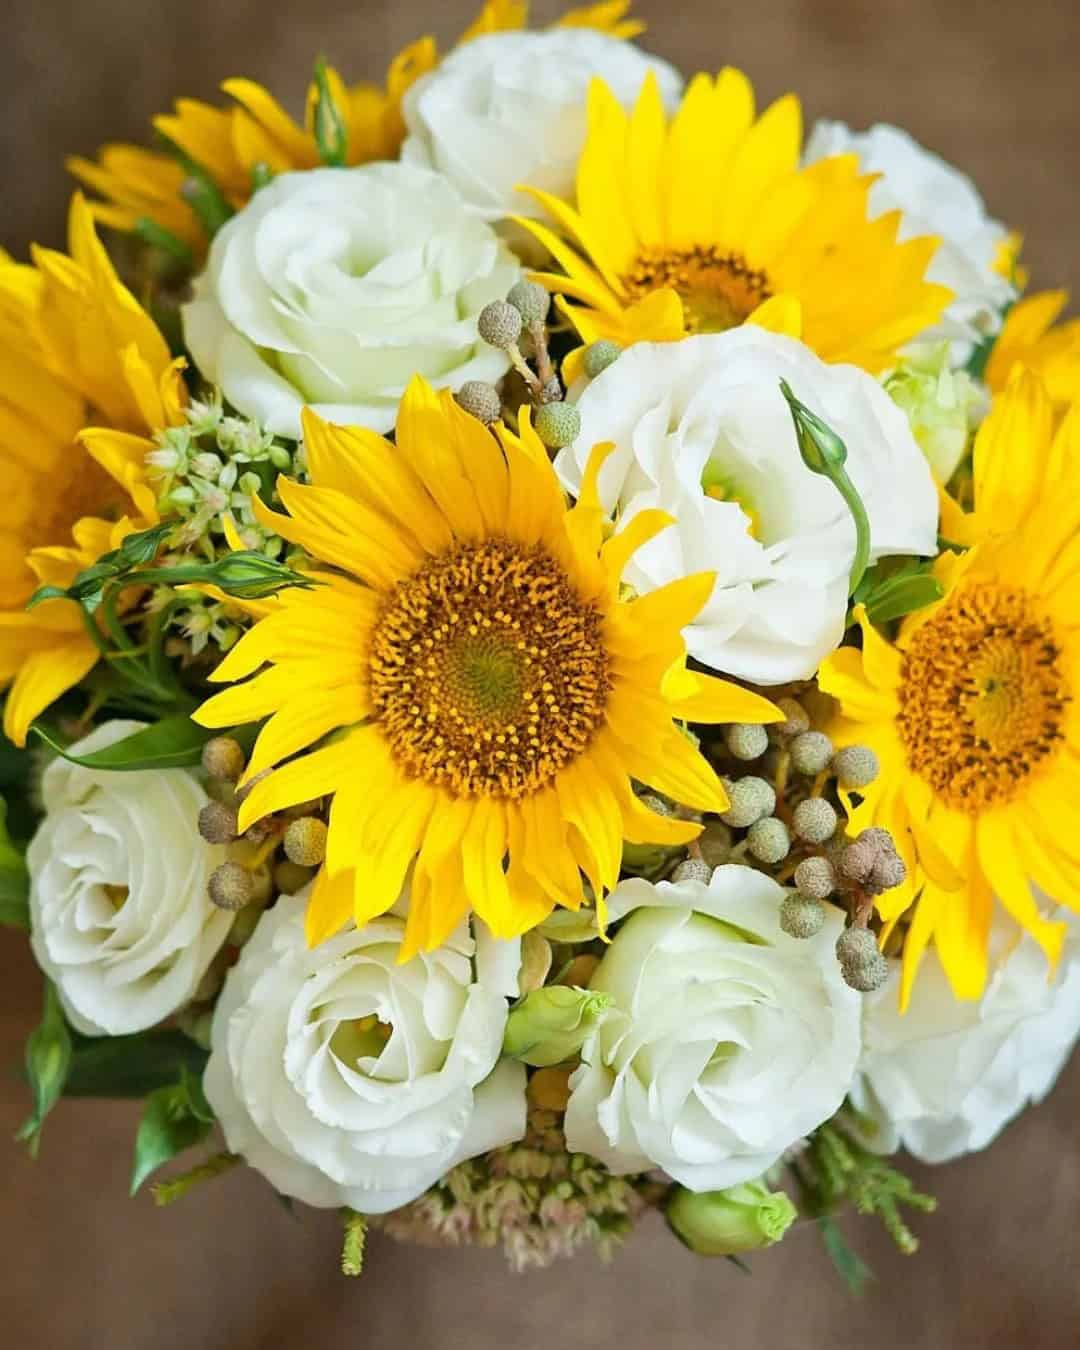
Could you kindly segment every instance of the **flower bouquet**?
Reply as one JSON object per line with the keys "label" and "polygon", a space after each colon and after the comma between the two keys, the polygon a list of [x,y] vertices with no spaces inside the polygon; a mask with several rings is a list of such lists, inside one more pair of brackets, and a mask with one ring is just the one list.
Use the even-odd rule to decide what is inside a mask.
{"label": "flower bouquet", "polygon": [[1080,412],[1080,323],[1057,324],[1063,294],[1023,295],[1018,239],[989,217],[969,180],[895,129],[819,124],[805,143],[794,96],[757,113],[750,81],[733,68],[684,80],[631,42],[640,28],[614,0],[531,32],[521,2],[493,0],[448,53],[423,38],[394,59],[384,85],[352,84],[319,60],[300,123],[251,80],[226,81],[223,107],[183,99],[157,120],[154,149],[112,144],[95,161],[75,160],[68,250],[0,260],[0,445],[6,489],[0,634],[7,824],[0,851],[0,914],[26,931],[46,980],[43,1017],[26,1048],[31,1153],[65,1094],[140,1098],[131,1184],[166,1204],[242,1162],[289,1200],[342,1212],[344,1270],[358,1272],[368,1226],[413,1242],[501,1245],[517,1269],[620,1239],[652,1208],[693,1251],[736,1259],[780,1240],[797,1215],[816,1223],[841,1272],[857,1285],[867,1272],[835,1222],[846,1206],[879,1217],[903,1252],[915,1250],[910,1213],[934,1209],[891,1156],[901,1149],[933,1163],[982,1147],[1054,1082],[1080,1024]]}

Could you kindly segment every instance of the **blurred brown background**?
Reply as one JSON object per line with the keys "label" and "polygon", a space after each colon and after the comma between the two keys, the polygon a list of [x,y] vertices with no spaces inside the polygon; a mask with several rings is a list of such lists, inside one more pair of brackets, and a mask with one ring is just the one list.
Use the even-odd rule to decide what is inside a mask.
{"label": "blurred brown background", "polygon": [[[1048,1350],[1080,1346],[1080,1055],[1046,1106],[1032,1110],[985,1154],[917,1176],[942,1201],[939,1215],[919,1221],[923,1250],[912,1260],[897,1256],[865,1220],[849,1225],[880,1277],[860,1303],[847,1298],[810,1227],[794,1230],[779,1250],[755,1260],[753,1278],[687,1254],[652,1221],[609,1268],[588,1255],[539,1275],[510,1277],[496,1253],[418,1251],[374,1238],[364,1278],[348,1282],[337,1273],[338,1233],[331,1215],[288,1216],[257,1177],[233,1173],[165,1213],[125,1198],[135,1108],[99,1103],[64,1103],[47,1125],[42,1160],[34,1167],[7,1141],[27,1109],[15,1072],[0,1078],[0,1343],[17,1350],[332,1350],[348,1346],[421,1350],[565,1347],[685,1350],[729,1346],[752,1350],[955,1350],[988,1346]],[[975,176],[993,212],[1023,229],[1034,285],[1080,282],[1080,141],[1075,113],[1080,6],[1075,0],[981,0],[755,0],[743,5],[702,0],[639,0],[635,10],[651,23],[646,43],[687,70],[735,62],[750,72],[763,101],[793,87],[804,97],[808,121],[827,114],[863,127],[876,120],[896,122]],[[266,82],[286,103],[298,104],[315,54],[325,51],[347,76],[381,78],[390,55],[425,30],[448,43],[473,17],[473,0],[280,4],[259,0],[27,0],[6,10],[0,64],[0,181],[4,186],[0,242],[20,254],[31,240],[62,243],[66,153],[90,154],[106,139],[139,139],[151,115],[183,93],[210,98],[221,78],[242,73]],[[0,1065],[15,1065],[38,1009],[38,976],[18,936],[1,933]],[[542,2],[534,13],[551,19],[559,7]]]}

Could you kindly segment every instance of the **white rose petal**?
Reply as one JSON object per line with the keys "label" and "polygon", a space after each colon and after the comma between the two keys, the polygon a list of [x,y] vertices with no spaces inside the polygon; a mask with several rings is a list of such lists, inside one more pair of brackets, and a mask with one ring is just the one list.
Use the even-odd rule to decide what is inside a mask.
{"label": "white rose petal", "polygon": [[[882,175],[869,195],[871,215],[877,216],[898,208],[903,214],[899,235],[901,241],[918,236],[938,236],[942,241],[927,271],[927,280],[949,287],[955,295],[940,326],[928,331],[925,337],[965,337],[973,339],[1000,327],[1000,312],[1017,294],[1009,281],[996,270],[995,263],[1008,235],[1007,227],[990,217],[972,180],[899,128],[881,124],[859,134],[841,122],[821,121],[815,125],[805,151],[806,163],[841,154],[857,154],[863,171]],[[963,364],[971,347],[957,344],[957,360]]]}
{"label": "white rose petal", "polygon": [[983,997],[977,1002],[956,1000],[934,950],[925,955],[906,1014],[898,1011],[899,964],[887,984],[865,1000],[864,1050],[851,1100],[879,1126],[866,1142],[884,1153],[903,1147],[926,1163],[940,1163],[986,1147],[1028,1103],[1041,1101],[1049,1092],[1080,1035],[1080,929],[1073,919],[1058,970],[1050,980],[1045,956],[1031,937],[997,930],[992,946],[1002,957]]}
{"label": "white rose petal", "polygon": [[[232,1151],[240,1154],[281,1192],[317,1207],[348,1206],[364,1213],[383,1213],[410,1202],[460,1161],[521,1138],[525,1128],[525,1070],[520,1064],[499,1058],[508,1010],[506,991],[517,971],[520,943],[498,944],[487,933],[478,944],[464,925],[445,946],[399,965],[396,959],[405,924],[395,913],[375,920],[358,932],[352,925],[312,950],[303,932],[307,892],[280,899],[262,919],[229,976],[215,1013],[204,1087]],[[371,1031],[372,1016],[383,1026]]]}
{"label": "white rose petal", "polygon": [[[210,873],[225,857],[224,849],[206,844],[197,831],[198,814],[209,799],[193,775],[184,770],[110,771],[88,769],[58,758],[47,767],[41,783],[45,817],[28,849],[32,942],[39,965],[57,985],[70,1022],[86,1035],[118,1035],[151,1028],[189,1001],[228,933],[234,916],[213,906],[206,895]],[[140,729],[142,723],[111,720],[71,747],[71,753],[83,755],[105,748]]]}
{"label": "white rose petal", "polygon": [[[612,440],[616,447],[600,473],[600,495],[606,508],[618,510],[623,527],[641,510],[659,507],[677,521],[637,551],[623,577],[641,593],[688,574],[713,570],[717,581],[707,604],[684,634],[690,654],[711,667],[764,685],[811,677],[842,638],[856,537],[851,514],[832,483],[803,465],[780,378],[843,438],[848,448],[847,468],[870,517],[872,558],[893,554],[933,555],[936,551],[938,507],[932,476],[904,415],[872,377],[855,367],[825,364],[800,342],[747,325],[719,334],[631,347],[584,390],[578,401],[582,429],[573,447],[561,452],[555,464],[566,485],[576,492],[593,445]],[[729,500],[717,500],[702,487],[705,471],[724,484]]]}
{"label": "white rose petal", "polygon": [[469,213],[454,188],[437,174],[399,163],[378,163],[351,169],[326,169],[279,175],[215,235],[205,272],[195,282],[193,301],[183,307],[184,337],[201,374],[219,386],[233,406],[278,435],[299,437],[301,409],[307,404],[333,423],[362,425],[383,433],[393,427],[400,398],[413,374],[420,373],[435,387],[456,389],[468,379],[498,380],[509,367],[508,357],[479,340],[475,320],[485,304],[504,295],[520,276],[519,264],[486,224]]}
{"label": "white rose petal", "polygon": [[833,948],[843,920],[833,908],[820,935],[806,942],[790,938],[779,929],[779,907],[785,892],[775,881],[754,869],[730,865],[716,869],[710,884],[623,882],[609,899],[612,920],[631,915],[615,935],[589,986],[612,994],[614,1004],[582,1052],[583,1064],[572,1077],[565,1132],[570,1150],[594,1155],[618,1175],[657,1166],[693,1191],[721,1189],[758,1177],[792,1145],[837,1111],[850,1085],[860,1049],[859,997],[843,983]]}
{"label": "white rose petal", "polygon": [[576,165],[586,136],[588,88],[593,78],[601,77],[625,107],[633,104],[650,69],[656,74],[664,101],[670,107],[677,103],[683,80],[668,62],[646,55],[632,44],[589,29],[490,34],[461,45],[407,91],[402,111],[409,134],[401,152],[404,161],[439,170],[453,183],[473,209],[492,222],[510,215],[542,216],[541,206],[516,188],[523,183],[563,197],[572,197]]}

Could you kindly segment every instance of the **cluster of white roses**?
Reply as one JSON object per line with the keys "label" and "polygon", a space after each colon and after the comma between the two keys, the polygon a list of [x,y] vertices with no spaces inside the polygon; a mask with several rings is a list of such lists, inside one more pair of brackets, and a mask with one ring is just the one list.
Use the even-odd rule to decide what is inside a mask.
{"label": "cluster of white roses", "polygon": [[[565,1129],[569,1149],[595,1156],[617,1175],[659,1167],[692,1191],[723,1189],[757,1177],[838,1109],[847,1095],[880,1126],[869,1145],[887,1152],[901,1145],[935,1163],[986,1145],[1020,1109],[1048,1093],[1080,1029],[1080,932],[1071,941],[1052,981],[1042,954],[1028,937],[1005,957],[980,1003],[958,1004],[931,956],[911,1012],[899,1016],[894,983],[864,1000],[844,983],[832,949],[843,922],[837,909],[815,939],[798,941],[779,928],[782,886],[752,867],[718,867],[709,883],[624,881],[609,899],[610,920],[620,925],[589,985],[611,999],[582,1048],[582,1064],[571,1079]],[[520,940],[499,943],[475,920],[437,951],[397,964],[403,920],[389,915],[309,949],[304,932],[305,893],[281,897],[260,921],[227,978],[215,1011],[205,1089],[229,1144],[283,1193],[313,1205],[382,1213],[412,1201],[456,1163],[523,1137],[526,1115],[525,1069],[501,1054],[508,1013],[519,992]],[[89,1034],[134,1032],[157,1024],[188,1002],[226,937],[232,919],[208,901],[205,882],[219,851],[199,839],[193,825],[204,792],[185,769],[117,774],[55,761],[43,777],[46,818],[31,849],[34,944],[41,967],[55,981],[72,1025]],[[112,721],[95,730],[73,753],[98,749],[130,732],[132,724]]]}
{"label": "cluster of white roses", "polygon": [[[836,910],[816,938],[798,942],[779,929],[780,886],[757,869],[729,864],[705,883],[624,881],[608,901],[614,936],[590,983],[610,998],[572,1076],[565,1128],[569,1149],[593,1155],[617,1175],[659,1168],[691,1190],[716,1190],[757,1178],[850,1098],[879,1128],[870,1145],[939,1161],[985,1145],[1024,1105],[1047,1092],[1080,1030],[1080,935],[1071,941],[1052,980],[1037,946],[1002,933],[998,971],[981,1002],[957,1004],[930,956],[910,1013],[899,1016],[893,984],[864,1001],[842,982],[833,949],[842,918]],[[523,275],[506,218],[534,209],[514,187],[521,180],[567,195],[584,135],[585,90],[599,73],[628,107],[651,69],[670,102],[682,85],[673,68],[601,33],[491,35],[462,47],[410,90],[403,110],[409,134],[400,163],[279,175],[219,231],[184,317],[186,342],[202,375],[271,433],[297,437],[304,405],[332,420],[388,431],[408,379],[418,371],[439,388],[502,377],[510,359],[477,337],[477,314]],[[810,678],[843,634],[855,540],[853,520],[832,486],[801,464],[781,377],[849,446],[848,470],[870,518],[871,556],[936,554],[938,509],[933,476],[904,412],[870,374],[824,363],[797,341],[749,327],[628,351],[579,393],[581,434],[556,462],[567,489],[578,490],[592,445],[615,441],[599,480],[602,501],[624,530],[640,511],[660,507],[677,521],[638,552],[625,578],[641,593],[703,569],[718,575],[709,603],[685,633],[689,652],[707,665],[763,685]],[[288,1196],[378,1214],[410,1202],[458,1162],[521,1138],[526,1128],[526,1071],[501,1053],[507,1018],[519,991],[520,942],[498,943],[475,921],[438,950],[398,964],[402,919],[391,915],[308,948],[301,895],[278,898],[228,974],[214,1013],[206,1092],[230,1146]],[[45,820],[30,850],[34,947],[74,1026],[89,1034],[132,1032],[155,1025],[191,1000],[226,939],[232,918],[208,902],[206,880],[220,858],[194,831],[204,791],[184,769],[114,775],[55,761],[43,776]],[[828,123],[812,136],[808,158],[851,149],[882,176],[872,204],[903,209],[906,231],[944,237],[932,274],[957,292],[944,330],[958,356],[992,324],[1011,292],[993,264],[1004,237],[965,178],[889,127],[860,136]],[[131,729],[112,722],[75,750],[97,749]]]}

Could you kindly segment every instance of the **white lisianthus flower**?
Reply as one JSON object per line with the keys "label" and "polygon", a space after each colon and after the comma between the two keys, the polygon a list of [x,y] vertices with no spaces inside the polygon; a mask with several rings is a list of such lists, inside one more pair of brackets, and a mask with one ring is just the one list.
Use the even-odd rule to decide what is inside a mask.
{"label": "white lisianthus flower", "polygon": [[510,215],[542,216],[540,205],[515,189],[524,183],[565,198],[572,195],[577,162],[586,136],[588,88],[593,78],[601,77],[624,106],[633,104],[650,69],[655,72],[664,101],[671,107],[679,100],[682,78],[669,63],[647,55],[630,43],[596,31],[568,27],[544,32],[507,32],[483,36],[455,49],[431,72],[415,82],[404,97],[402,112],[409,134],[401,152],[404,161],[433,168],[446,175],[470,205],[486,219],[494,221]]}
{"label": "white lisianthus flower", "polygon": [[590,451],[598,442],[613,441],[616,447],[600,471],[599,490],[605,508],[618,512],[622,529],[644,508],[661,508],[677,522],[637,550],[623,575],[626,583],[645,593],[687,574],[713,570],[717,576],[710,600],[684,633],[689,653],[709,667],[765,685],[810,677],[843,636],[855,537],[854,520],[834,485],[804,466],[780,378],[846,441],[847,470],[865,505],[871,528],[871,556],[936,553],[938,504],[932,476],[904,415],[872,376],[851,366],[827,365],[798,341],[746,325],[723,333],[630,347],[579,395],[580,436],[555,462],[569,490],[578,491]]}
{"label": "white lisianthus flower", "polygon": [[[927,280],[950,287],[956,297],[946,311],[944,325],[926,336],[954,336],[974,338],[1000,327],[1000,311],[1017,293],[997,267],[1009,234],[1005,226],[988,215],[984,202],[971,179],[897,127],[881,124],[859,134],[843,123],[825,120],[816,124],[806,146],[805,159],[808,163],[840,154],[856,154],[863,171],[882,175],[869,194],[870,213],[875,216],[897,208],[903,213],[899,240],[928,235],[940,237],[941,244],[927,271]],[[966,357],[957,349],[961,365]]]}
{"label": "white lisianthus flower", "polygon": [[205,1091],[233,1152],[240,1154],[280,1192],[317,1207],[348,1206],[363,1213],[384,1213],[412,1201],[458,1162],[521,1138],[525,1128],[525,1070],[519,1063],[499,1059],[510,996],[515,992],[521,943],[497,943],[486,935],[474,941],[466,924],[442,948],[396,963],[405,921],[389,914],[357,931],[351,924],[312,950],[304,932],[305,893],[280,899],[261,921],[228,977],[213,1019],[211,1055],[204,1078]]}
{"label": "white lisianthus flower", "polygon": [[477,315],[489,301],[502,297],[521,275],[516,260],[488,226],[468,212],[454,188],[438,174],[399,163],[377,163],[358,167],[283,174],[263,189],[215,235],[205,270],[195,283],[193,300],[183,308],[184,336],[198,369],[238,409],[277,435],[299,437],[301,409],[308,404],[327,420],[386,432],[393,427],[398,403],[408,381],[419,372],[435,387],[456,389],[468,379],[495,381],[509,368],[507,354],[483,343],[477,334]]}
{"label": "white lisianthus flower", "polygon": [[[154,1026],[189,1001],[212,960],[224,942],[235,916],[212,905],[206,892],[210,873],[226,857],[224,848],[207,845],[198,834],[197,818],[208,797],[194,776],[186,770],[109,771],[84,768],[57,757],[42,777],[43,820],[29,847],[31,939],[37,962],[57,987],[70,1023],[86,1035],[124,1035]],[[142,723],[118,720],[105,723],[70,748],[82,756],[113,744],[141,728]]]}
{"label": "white lisianthus flower", "polygon": [[991,939],[1000,961],[980,1001],[958,1001],[932,948],[924,958],[907,1012],[901,1015],[898,1005],[899,962],[884,987],[866,998],[864,1013],[864,1050],[852,1096],[853,1103],[876,1123],[877,1131],[865,1140],[872,1149],[888,1153],[902,1147],[925,1163],[940,1163],[986,1147],[1026,1105],[1041,1101],[1051,1089],[1080,1035],[1080,926],[1072,920],[1059,967],[1050,979],[1045,955],[1031,937],[999,928]]}
{"label": "white lisianthus flower", "polygon": [[591,1154],[619,1175],[659,1167],[692,1191],[721,1190],[760,1176],[791,1146],[838,1110],[852,1081],[860,1048],[859,997],[843,983],[834,948],[843,920],[832,906],[822,931],[809,941],[790,938],[779,927],[779,908],[786,891],[756,869],[729,864],[716,869],[708,886],[697,882],[651,884],[640,879],[623,882],[608,900],[613,923],[627,915],[589,984],[613,998],[602,1022],[582,1050],[583,1065],[571,1076],[565,1131],[570,1151]]}

